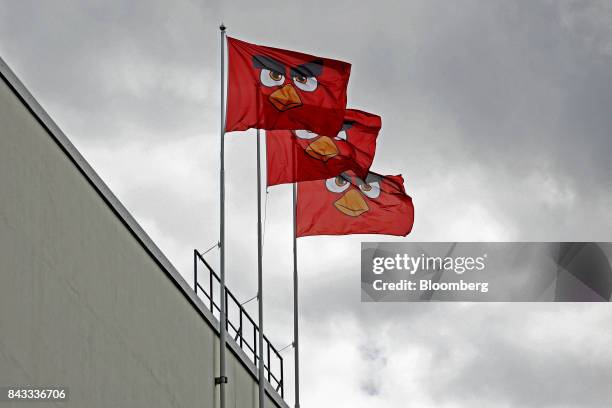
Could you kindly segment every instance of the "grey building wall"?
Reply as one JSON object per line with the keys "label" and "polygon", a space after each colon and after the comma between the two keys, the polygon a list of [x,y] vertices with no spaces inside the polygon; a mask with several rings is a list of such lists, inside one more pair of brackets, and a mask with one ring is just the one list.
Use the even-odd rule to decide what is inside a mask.
{"label": "grey building wall", "polygon": [[[0,59],[1,78],[0,83],[0,385],[60,385],[69,387],[70,401],[59,406],[76,407],[218,407],[218,390],[213,383],[218,370],[218,348],[217,323],[170,264],[100,180]],[[256,371],[235,345],[230,344],[228,354],[228,407],[257,407]],[[269,389],[268,407],[286,407],[277,394]],[[24,407],[29,404],[0,402],[0,406]],[[35,403],[38,408],[55,404]]]}

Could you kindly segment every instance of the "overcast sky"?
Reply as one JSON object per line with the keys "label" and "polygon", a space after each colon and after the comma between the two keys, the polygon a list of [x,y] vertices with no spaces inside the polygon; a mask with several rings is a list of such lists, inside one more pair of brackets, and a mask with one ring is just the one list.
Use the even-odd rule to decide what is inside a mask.
{"label": "overcast sky", "polygon": [[[382,115],[383,125],[373,171],[386,174],[403,174],[416,211],[414,231],[406,240],[470,241],[611,240],[612,231],[612,137],[612,3],[605,1],[324,1],[292,2],[122,1],[52,1],[4,0],[0,7],[0,54],[190,283],[193,247],[206,249],[218,241],[219,22],[223,19],[230,35],[252,42],[345,60],[353,64],[348,106]],[[397,240],[385,236],[308,237],[299,241],[301,300],[302,406],[391,407],[599,407],[612,405],[612,310],[608,304],[360,304],[359,248],[361,240]],[[256,294],[255,142],[252,132],[227,135],[227,285],[243,300]],[[288,344],[292,339],[290,187],[280,186],[268,190],[264,255],[266,332],[278,347]],[[288,400],[292,406],[292,352],[286,350]],[[255,301],[248,305],[255,317]],[[216,250],[209,257],[217,263]]]}

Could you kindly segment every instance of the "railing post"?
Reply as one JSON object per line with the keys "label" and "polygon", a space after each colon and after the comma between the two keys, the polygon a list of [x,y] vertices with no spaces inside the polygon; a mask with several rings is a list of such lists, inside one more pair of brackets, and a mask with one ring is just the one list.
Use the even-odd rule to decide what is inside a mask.
{"label": "railing post", "polygon": [[213,291],[213,275],[212,271],[209,270],[209,282],[210,302],[210,309],[214,317],[214,310]]}
{"label": "railing post", "polygon": [[281,398],[284,398],[284,372],[283,361],[282,356],[281,358],[279,354],[280,368],[280,386]]}
{"label": "railing post", "polygon": [[244,313],[242,305],[240,305],[240,307],[239,312],[240,310],[239,317],[239,324],[240,338],[239,336],[240,342],[240,347],[242,350],[243,346],[243,313]]}
{"label": "railing post", "polygon": [[226,307],[226,320],[225,318],[226,326],[226,330],[228,330],[229,326],[229,316],[228,297],[228,293],[227,289],[225,289],[224,294],[224,299]]}
{"label": "railing post", "polygon": [[194,289],[196,296],[197,294],[197,284],[198,280],[197,279],[197,250],[194,249]]}
{"label": "railing post", "polygon": [[254,345],[254,352],[253,350],[254,358],[254,363],[258,368],[257,363],[258,365],[257,346],[257,332],[258,328],[254,325],[253,335]]}
{"label": "railing post", "polygon": [[271,379],[270,373],[271,375],[270,355],[270,344],[269,340],[265,340],[267,341],[267,357],[268,375],[268,382],[271,382],[270,377]]}

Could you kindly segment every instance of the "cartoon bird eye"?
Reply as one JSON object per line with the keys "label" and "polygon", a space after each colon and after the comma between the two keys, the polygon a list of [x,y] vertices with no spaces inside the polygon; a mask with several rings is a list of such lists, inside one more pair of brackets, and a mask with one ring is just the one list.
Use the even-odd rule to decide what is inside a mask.
{"label": "cartoon bird eye", "polygon": [[310,92],[315,91],[318,85],[318,82],[316,78],[317,77],[308,77],[299,75],[293,77],[294,84],[301,90],[303,91]]}
{"label": "cartoon bird eye", "polygon": [[315,138],[319,136],[318,134],[307,130],[295,130],[294,132],[295,136],[301,139],[306,139],[306,140]]}
{"label": "cartoon bird eye", "polygon": [[278,72],[269,70],[264,68],[265,69],[261,69],[260,78],[261,83],[265,86],[269,87],[278,86],[283,84],[285,79],[284,75]]}
{"label": "cartoon bird eye", "polygon": [[339,175],[339,176],[331,178],[326,180],[325,184],[327,189],[332,192],[337,193],[343,192],[349,188],[350,184],[347,178],[343,175]]}
{"label": "cartoon bird eye", "polygon": [[380,194],[380,182],[378,181],[374,181],[370,182],[365,182],[359,185],[360,190],[368,197],[371,198],[377,198]]}
{"label": "cartoon bird eye", "polygon": [[338,140],[347,140],[347,135],[345,130],[341,130],[336,136],[335,139]]}

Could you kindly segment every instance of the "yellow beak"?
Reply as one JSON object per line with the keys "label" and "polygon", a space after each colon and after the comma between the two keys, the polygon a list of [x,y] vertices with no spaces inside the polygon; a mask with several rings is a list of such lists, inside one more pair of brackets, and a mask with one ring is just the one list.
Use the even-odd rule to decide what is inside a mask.
{"label": "yellow beak", "polygon": [[332,139],[326,136],[322,136],[307,146],[306,150],[305,150],[307,154],[316,159],[321,160],[325,162],[339,153],[338,149],[336,145]]}
{"label": "yellow beak", "polygon": [[369,208],[366,202],[358,191],[351,189],[346,193],[338,200],[334,202],[334,206],[340,211],[345,214],[349,216],[356,217],[368,211]]}
{"label": "yellow beak", "polygon": [[278,89],[271,94],[268,99],[278,110],[283,111],[293,108],[301,106],[302,104],[301,100],[298,94],[294,88],[291,84],[285,84],[282,88]]}

